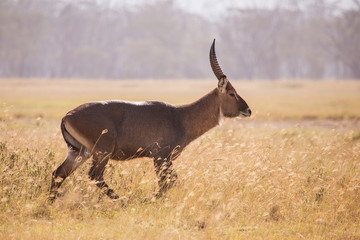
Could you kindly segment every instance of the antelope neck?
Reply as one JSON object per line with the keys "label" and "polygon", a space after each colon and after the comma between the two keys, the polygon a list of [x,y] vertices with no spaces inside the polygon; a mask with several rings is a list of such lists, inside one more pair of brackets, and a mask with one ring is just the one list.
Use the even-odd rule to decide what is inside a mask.
{"label": "antelope neck", "polygon": [[210,92],[206,95],[198,100],[190,104],[179,107],[183,120],[184,126],[186,130],[186,143],[189,143],[203,134],[212,128],[218,125],[221,117],[220,112],[220,104],[219,93],[217,88],[216,88]]}

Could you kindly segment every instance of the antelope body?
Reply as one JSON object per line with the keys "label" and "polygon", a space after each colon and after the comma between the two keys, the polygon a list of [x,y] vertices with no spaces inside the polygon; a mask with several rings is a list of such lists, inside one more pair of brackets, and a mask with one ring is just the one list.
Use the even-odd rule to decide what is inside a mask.
{"label": "antelope body", "polygon": [[90,102],[82,105],[69,112],[62,120],[61,129],[64,139],[68,146],[68,154],[64,162],[54,171],[50,191],[50,200],[55,200],[58,189],[67,176],[88,159],[92,157],[93,163],[89,173],[90,179],[96,181],[97,186],[111,198],[115,199],[119,196],[104,182],[103,175],[105,167],[109,160],[128,160],[140,157],[150,157],[154,159],[155,170],[159,178],[160,196],[176,182],[177,175],[173,168],[172,162],[190,142],[217,125],[222,117],[251,116],[251,111],[246,102],[239,96],[218,65],[215,52],[215,39],[210,50],[210,64],[218,80],[218,87],[213,90],[195,102],[187,105],[177,106],[162,102],[154,101],[141,102],[113,101]]}

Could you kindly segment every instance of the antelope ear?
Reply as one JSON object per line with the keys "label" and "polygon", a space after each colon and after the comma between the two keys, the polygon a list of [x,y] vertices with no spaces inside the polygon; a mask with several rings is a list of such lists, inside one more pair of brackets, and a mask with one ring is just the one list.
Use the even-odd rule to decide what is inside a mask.
{"label": "antelope ear", "polygon": [[224,93],[226,90],[227,85],[228,83],[228,79],[226,77],[222,77],[218,82],[218,89],[220,93]]}

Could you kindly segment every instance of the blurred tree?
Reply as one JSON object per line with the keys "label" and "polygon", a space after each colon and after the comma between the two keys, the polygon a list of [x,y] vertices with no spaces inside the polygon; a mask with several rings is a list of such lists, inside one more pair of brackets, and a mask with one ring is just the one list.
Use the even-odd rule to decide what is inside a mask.
{"label": "blurred tree", "polygon": [[212,39],[216,36],[219,42],[217,46],[221,65],[226,73],[233,78],[262,79],[293,78],[322,78],[327,77],[360,78],[360,0],[353,0],[353,8],[343,9],[337,5],[324,0],[314,0],[300,1],[296,0],[280,1],[273,8],[233,8],[227,11],[226,15],[206,18],[177,7],[176,0],[156,0],[136,5],[123,4],[109,5],[93,0],[69,1],[35,0],[0,0],[0,77],[75,77],[98,78],[201,78],[213,77],[208,63],[207,56]]}
{"label": "blurred tree", "polygon": [[328,32],[328,36],[331,44],[330,45],[329,50],[331,50],[333,57],[345,67],[345,71],[341,73],[340,77],[351,78],[355,78],[360,79],[360,6],[359,1],[355,1],[357,4],[357,8],[353,9],[343,12],[340,16],[336,16],[330,19],[329,18]]}

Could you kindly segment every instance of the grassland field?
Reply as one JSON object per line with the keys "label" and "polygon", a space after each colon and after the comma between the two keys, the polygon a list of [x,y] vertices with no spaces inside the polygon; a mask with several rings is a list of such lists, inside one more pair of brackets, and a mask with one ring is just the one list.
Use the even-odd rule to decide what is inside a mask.
{"label": "grassland field", "polygon": [[360,239],[360,81],[311,81],[307,80],[285,81],[232,81],[240,95],[247,101],[253,112],[253,117],[244,119],[229,119],[190,144],[174,163],[179,179],[178,183],[161,199],[144,203],[143,199],[152,195],[158,188],[152,161],[146,158],[123,162],[110,162],[105,172],[105,180],[122,197],[118,202],[105,197],[88,178],[89,163],[85,163],[67,179],[61,188],[61,196],[51,205],[46,201],[52,172],[64,159],[67,152],[59,127],[62,116],[79,104],[89,101],[111,99],[142,100],[159,100],[177,104],[191,103],[217,86],[216,80],[116,80],[46,79],[0,79],[0,239],[340,239]]}

